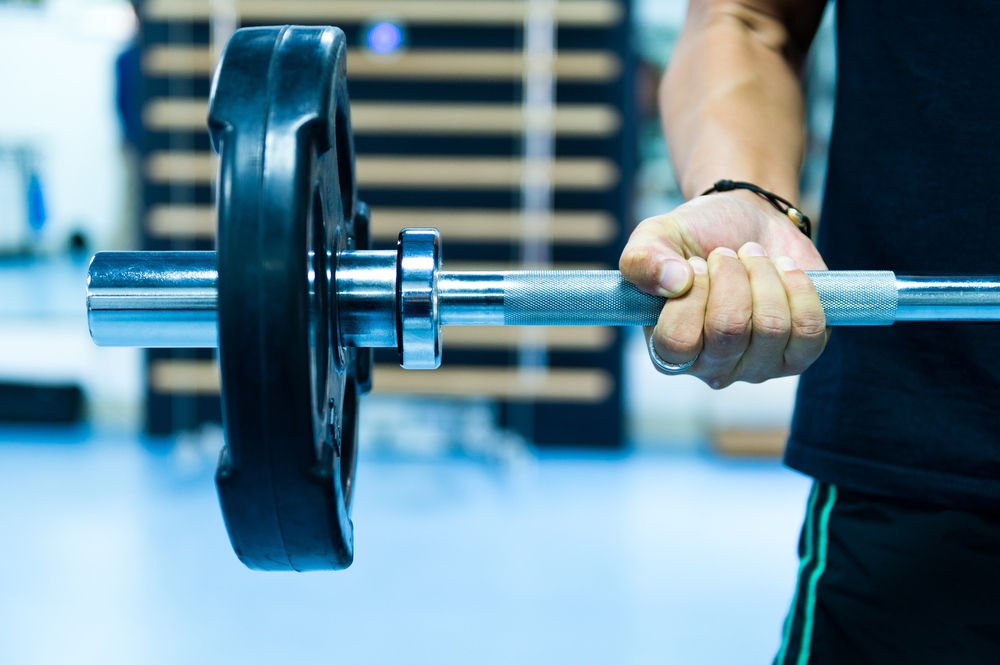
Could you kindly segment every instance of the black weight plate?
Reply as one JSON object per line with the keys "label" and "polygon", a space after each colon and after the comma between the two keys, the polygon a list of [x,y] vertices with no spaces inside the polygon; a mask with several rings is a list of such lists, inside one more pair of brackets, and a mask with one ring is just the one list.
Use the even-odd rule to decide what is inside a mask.
{"label": "black weight plate", "polygon": [[233,549],[248,567],[271,570],[341,569],[353,560],[353,526],[349,516],[356,455],[358,396],[368,383],[367,355],[340,346],[332,284],[339,252],[368,237],[366,210],[357,200],[345,73],[345,37],[338,28],[286,26],[237,30],[225,48],[213,84],[209,121],[214,148],[221,154],[218,187],[219,350],[226,443],[215,479]]}

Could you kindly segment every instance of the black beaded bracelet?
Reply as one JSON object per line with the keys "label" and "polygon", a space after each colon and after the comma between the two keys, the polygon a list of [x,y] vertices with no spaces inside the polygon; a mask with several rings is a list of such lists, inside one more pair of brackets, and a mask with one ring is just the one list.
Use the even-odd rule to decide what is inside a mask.
{"label": "black beaded bracelet", "polygon": [[798,229],[808,237],[811,237],[811,220],[797,209],[788,201],[751,183],[724,179],[718,181],[710,188],[704,192],[702,196],[717,192],[723,192],[741,189],[753,192],[768,200],[778,211],[788,216]]}

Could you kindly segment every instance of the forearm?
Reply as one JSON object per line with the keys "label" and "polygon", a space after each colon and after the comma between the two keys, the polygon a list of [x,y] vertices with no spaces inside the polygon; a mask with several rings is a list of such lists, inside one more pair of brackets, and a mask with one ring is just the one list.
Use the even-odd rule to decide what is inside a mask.
{"label": "forearm", "polygon": [[805,145],[804,110],[801,77],[802,62],[822,12],[824,1],[797,2],[783,8],[778,1],[750,3],[693,0],[688,19],[661,86],[660,99],[665,132],[676,174],[685,198],[694,198],[721,178],[750,181],[794,201],[797,197],[799,172]]}

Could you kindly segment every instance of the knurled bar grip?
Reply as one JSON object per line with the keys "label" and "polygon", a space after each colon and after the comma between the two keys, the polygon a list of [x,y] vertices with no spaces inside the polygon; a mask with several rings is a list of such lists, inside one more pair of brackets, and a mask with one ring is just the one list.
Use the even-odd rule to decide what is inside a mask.
{"label": "knurled bar grip", "polygon": [[[503,309],[505,325],[655,325],[666,299],[644,293],[623,278],[618,271],[602,270],[575,270],[571,271],[531,271],[507,272],[503,274]],[[829,325],[889,325],[895,321],[897,305],[896,277],[892,271],[808,271],[809,275],[815,285]]]}
{"label": "knurled bar grip", "polygon": [[892,324],[896,318],[898,302],[898,294],[896,278],[892,271],[806,271],[815,286],[826,316],[826,324],[831,325],[871,326]]}

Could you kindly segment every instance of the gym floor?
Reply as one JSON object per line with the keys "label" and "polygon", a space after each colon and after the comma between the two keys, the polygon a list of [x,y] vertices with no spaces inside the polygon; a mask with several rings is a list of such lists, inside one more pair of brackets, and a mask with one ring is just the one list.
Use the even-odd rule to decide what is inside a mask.
{"label": "gym floor", "polygon": [[346,663],[768,663],[774,654],[794,582],[798,531],[809,481],[771,461],[725,461],[698,454],[544,455],[501,464],[452,455],[406,457],[369,453],[360,460],[354,510],[356,561],[346,572],[299,574],[247,571],[230,550],[213,488],[213,444],[164,447],[132,437],[68,430],[0,429],[0,662],[9,664]]}

